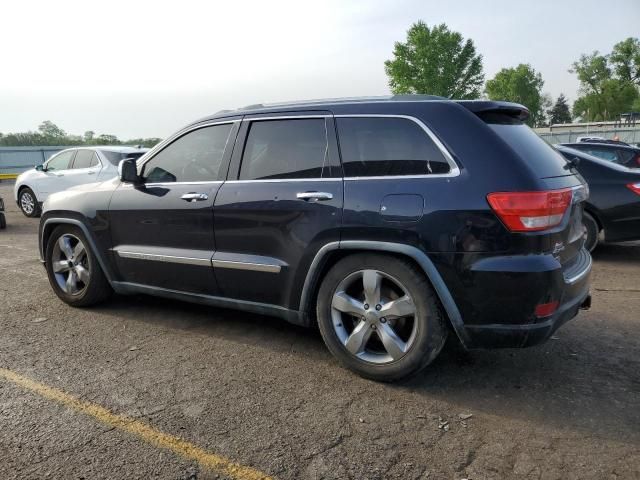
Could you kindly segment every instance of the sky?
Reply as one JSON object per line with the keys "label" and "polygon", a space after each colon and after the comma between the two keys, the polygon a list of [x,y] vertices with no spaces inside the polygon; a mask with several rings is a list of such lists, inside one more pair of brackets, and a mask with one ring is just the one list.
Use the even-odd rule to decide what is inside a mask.
{"label": "sky", "polygon": [[3,3],[0,26],[0,133],[34,130],[44,120],[51,120],[72,135],[90,130],[123,138],[164,137],[192,121],[222,109],[232,109],[251,104],[293,100],[390,94],[383,61],[391,58],[395,41],[404,41],[408,27],[419,19],[430,25],[443,23],[474,41],[477,51],[483,55],[487,80],[502,68],[528,62],[543,75],[545,91],[556,97],[562,92],[571,100],[577,98],[578,81],[568,70],[580,54],[597,50],[608,53],[616,42],[640,34],[640,0],[483,0],[412,0],[218,1],[68,0],[44,1],[24,0]]}

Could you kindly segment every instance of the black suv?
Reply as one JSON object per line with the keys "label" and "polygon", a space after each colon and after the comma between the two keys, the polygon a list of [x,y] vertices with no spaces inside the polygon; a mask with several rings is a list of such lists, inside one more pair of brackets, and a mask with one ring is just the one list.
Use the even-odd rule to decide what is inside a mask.
{"label": "black suv", "polygon": [[329,350],[345,365],[366,377],[391,381],[419,371],[437,356],[451,331],[465,347],[525,347],[544,341],[561,325],[589,305],[590,254],[585,250],[582,211],[587,192],[583,181],[567,162],[523,123],[529,112],[518,104],[483,101],[458,101],[422,96],[252,106],[241,110],[221,112],[185,127],[139,159],[122,161],[119,178],[54,194],[45,203],[40,226],[41,255],[55,294],[72,306],[90,306],[112,293],[142,293],[278,316],[299,325],[317,324]]}

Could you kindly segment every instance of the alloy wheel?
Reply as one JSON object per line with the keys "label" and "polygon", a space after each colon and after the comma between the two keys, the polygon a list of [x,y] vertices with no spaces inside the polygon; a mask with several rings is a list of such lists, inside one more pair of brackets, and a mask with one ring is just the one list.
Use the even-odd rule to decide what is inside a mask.
{"label": "alloy wheel", "polygon": [[34,211],[35,207],[35,200],[32,195],[28,192],[23,192],[20,197],[20,205],[22,209],[27,215],[31,215]]}
{"label": "alloy wheel", "polygon": [[63,234],[54,245],[52,256],[52,269],[58,285],[62,291],[69,295],[80,295],[88,286],[90,278],[90,268],[86,248],[79,238],[71,234]]}
{"label": "alloy wheel", "polygon": [[346,350],[361,360],[376,364],[385,364],[399,360],[410,350],[415,340],[418,324],[416,320],[416,306],[409,292],[398,280],[383,272],[371,269],[367,269],[354,272],[346,277],[337,287],[332,298],[331,313],[334,330]]}

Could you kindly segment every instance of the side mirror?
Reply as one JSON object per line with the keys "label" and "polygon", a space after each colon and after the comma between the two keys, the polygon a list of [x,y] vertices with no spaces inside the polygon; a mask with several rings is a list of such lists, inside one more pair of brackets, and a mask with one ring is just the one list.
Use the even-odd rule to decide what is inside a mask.
{"label": "side mirror", "polygon": [[40,164],[42,165],[37,165],[35,168],[36,171],[45,171],[44,165]]}
{"label": "side mirror", "polygon": [[140,177],[138,177],[136,160],[131,158],[121,160],[118,166],[118,171],[119,177],[122,182],[137,184],[140,183]]}

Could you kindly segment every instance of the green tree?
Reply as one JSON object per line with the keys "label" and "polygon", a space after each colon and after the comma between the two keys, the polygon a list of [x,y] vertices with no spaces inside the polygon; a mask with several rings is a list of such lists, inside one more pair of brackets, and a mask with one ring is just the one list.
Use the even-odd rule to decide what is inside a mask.
{"label": "green tree", "polygon": [[38,129],[41,134],[46,137],[52,139],[61,139],[66,136],[66,132],[52,122],[48,120],[46,120],[39,125]]}
{"label": "green tree", "polygon": [[465,40],[460,33],[451,31],[444,23],[431,28],[419,20],[408,29],[406,43],[396,42],[392,60],[385,61],[385,71],[389,79],[389,86],[394,94],[433,94],[451,98],[468,99],[479,98],[484,78],[482,56],[477,53],[472,39]]}
{"label": "green tree", "polygon": [[630,37],[614,45],[612,53],[609,57],[609,61],[614,71],[619,79],[631,83],[640,84],[640,39]]}
{"label": "green tree", "polygon": [[614,78],[606,80],[599,85],[598,92],[585,93],[574,102],[573,111],[574,116],[579,117],[587,121],[606,121],[615,119],[622,113],[630,111],[634,103],[639,96],[637,88],[632,84]]}
{"label": "green tree", "polygon": [[571,123],[572,119],[570,109],[566,97],[561,93],[557,99],[555,103],[548,113],[549,117],[549,122],[551,125],[556,124],[560,124]]}
{"label": "green tree", "polygon": [[87,132],[86,130],[83,136],[83,140],[87,143],[91,143],[95,135],[95,132],[91,130],[88,130]]}
{"label": "green tree", "polygon": [[485,89],[490,100],[501,100],[519,103],[527,107],[531,113],[527,123],[532,126],[538,126],[544,123],[545,117],[545,108],[542,90],[544,83],[540,73],[536,72],[529,64],[520,64],[514,68],[504,68],[497,73],[494,78],[487,81]]}

